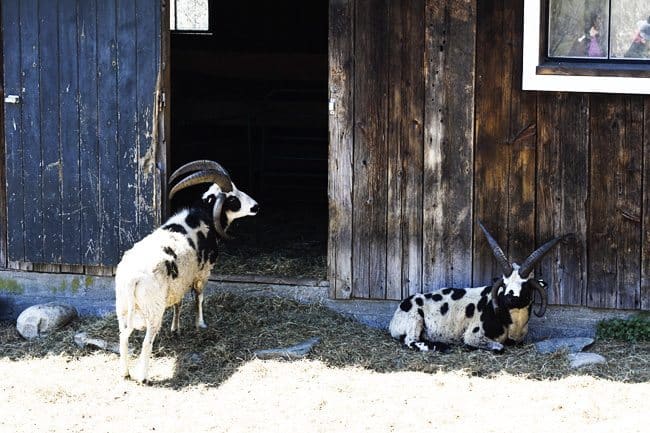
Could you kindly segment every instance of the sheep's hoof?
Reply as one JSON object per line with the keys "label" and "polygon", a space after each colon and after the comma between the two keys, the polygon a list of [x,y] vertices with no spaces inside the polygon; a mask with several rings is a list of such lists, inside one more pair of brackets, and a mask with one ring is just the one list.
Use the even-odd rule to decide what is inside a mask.
{"label": "sheep's hoof", "polygon": [[208,328],[208,327],[204,322],[200,322],[195,325],[197,330],[204,329]]}
{"label": "sheep's hoof", "polygon": [[136,369],[134,373],[130,375],[131,379],[141,384],[143,384],[147,381],[146,372],[145,372],[140,369]]}

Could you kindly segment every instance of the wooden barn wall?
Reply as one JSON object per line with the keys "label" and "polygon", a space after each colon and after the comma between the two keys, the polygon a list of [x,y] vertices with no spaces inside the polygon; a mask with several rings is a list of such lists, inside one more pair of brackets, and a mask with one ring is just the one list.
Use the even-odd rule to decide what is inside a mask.
{"label": "wooden barn wall", "polygon": [[331,0],[330,5],[330,97],[333,104],[330,114],[330,224],[329,265],[332,296],[339,298],[397,299],[442,284],[467,285],[471,280],[472,211],[473,109],[474,61],[476,1]]}
{"label": "wooden barn wall", "polygon": [[7,259],[10,267],[29,268],[32,264],[106,266],[115,265],[123,251],[152,228],[159,214],[156,203],[156,97],[160,68],[161,17],[159,0],[1,0],[4,65],[4,94],[20,95],[20,104],[5,104],[5,149],[7,181]]}
{"label": "wooden barn wall", "polygon": [[626,309],[650,309],[650,98],[644,96],[538,92],[521,91],[523,2],[512,0],[485,2],[454,0],[443,1],[332,0],[330,10],[330,97],[334,103],[330,112],[330,238],[329,261],[332,296],[339,298],[397,299],[429,288],[487,283],[500,272],[475,221],[482,220],[511,258],[520,261],[539,244],[556,235],[575,233],[576,240],[561,245],[545,258],[538,271],[550,284],[549,302],[555,304]]}
{"label": "wooden barn wall", "polygon": [[[495,236],[513,258],[522,257],[538,244],[556,235],[575,232],[576,240],[556,249],[542,262],[541,274],[550,284],[549,303],[623,309],[650,309],[649,267],[650,235],[648,200],[650,177],[648,166],[650,126],[650,96],[537,92],[520,91],[521,70],[523,3],[512,0],[478,3],[476,74],[475,215],[489,225]],[[497,272],[484,247],[474,250],[474,279],[476,283],[487,281]],[[513,140],[525,128],[536,128],[537,134],[522,140]]]}

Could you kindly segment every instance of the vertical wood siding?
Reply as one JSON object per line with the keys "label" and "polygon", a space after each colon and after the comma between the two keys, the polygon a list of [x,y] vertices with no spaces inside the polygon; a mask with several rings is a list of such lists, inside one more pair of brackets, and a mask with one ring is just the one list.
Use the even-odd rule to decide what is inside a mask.
{"label": "vertical wood siding", "polygon": [[351,297],[352,289],[352,202],[353,180],[352,174],[353,160],[353,129],[354,97],[352,82],[354,71],[353,37],[354,31],[354,2],[350,0],[330,0],[329,21],[329,94],[331,106],[329,118],[329,162],[328,191],[329,213],[328,264],[328,278],[330,282],[330,295],[334,298],[344,299]]}
{"label": "vertical wood siding", "polygon": [[344,89],[347,105],[338,105],[332,123],[330,167],[331,226],[339,229],[330,233],[330,269],[336,298],[396,299],[421,290],[469,284],[484,284],[500,273],[476,221],[482,219],[510,257],[518,262],[543,242],[560,234],[575,233],[575,239],[554,249],[537,269],[550,284],[550,303],[624,309],[650,309],[650,100],[648,96],[521,92],[521,69],[523,1],[505,0],[482,2],[456,0],[432,1],[339,0],[332,11],[338,24],[330,30],[330,47],[345,49],[329,57],[337,60],[331,83],[332,93]]}
{"label": "vertical wood siding", "polygon": [[468,284],[471,276],[472,212],[472,184],[473,88],[474,76],[473,61],[467,66],[466,59],[472,58],[475,42],[475,1],[457,1],[444,4],[434,1],[343,0],[330,2],[330,94],[337,98],[336,108],[330,119],[330,236],[329,253],[330,279],[334,286],[332,294],[339,298],[397,299],[430,286],[432,280],[454,284]]}
{"label": "vertical wood siding", "polygon": [[8,261],[13,262],[108,266],[116,264],[122,252],[154,226],[159,212],[155,200],[156,105],[156,95],[160,65],[160,3],[156,0],[127,1],[123,0],[2,0],[2,12],[5,94],[20,95],[20,104],[5,104],[5,138],[6,144]]}
{"label": "vertical wood siding", "polygon": [[473,211],[472,207],[473,187],[474,92],[475,70],[473,51],[476,44],[476,1],[457,1],[449,2],[427,1],[425,16],[426,27],[425,40],[424,154],[423,181],[424,200],[423,217],[423,290],[430,290],[444,286],[465,287],[471,283],[472,237]]}

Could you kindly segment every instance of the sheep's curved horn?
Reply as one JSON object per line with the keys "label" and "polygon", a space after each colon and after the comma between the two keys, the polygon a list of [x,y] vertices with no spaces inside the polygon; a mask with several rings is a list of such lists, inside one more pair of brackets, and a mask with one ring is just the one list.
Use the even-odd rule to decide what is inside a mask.
{"label": "sheep's curved horn", "polygon": [[536,264],[548,253],[558,242],[564,238],[564,236],[560,236],[553,239],[547,242],[541,246],[528,256],[521,265],[518,272],[521,278],[527,278],[530,273],[533,269]]}
{"label": "sheep's curved horn", "polygon": [[171,184],[178,178],[182,175],[193,171],[206,170],[213,170],[222,174],[230,178],[229,172],[219,164],[214,161],[210,160],[197,160],[185,164],[173,172],[170,177],[168,183]]}
{"label": "sheep's curved horn", "polygon": [[500,277],[493,285],[491,291],[491,300],[494,312],[496,313],[498,308],[497,296],[498,290],[502,284],[503,282],[503,277]]}
{"label": "sheep's curved horn", "polygon": [[222,173],[211,170],[204,170],[192,174],[184,178],[173,187],[169,193],[169,199],[171,200],[176,193],[181,190],[194,185],[205,183],[215,183],[225,192],[230,192],[234,189],[232,183],[229,177],[223,175]]}
{"label": "sheep's curved horn", "polygon": [[225,231],[221,224],[221,216],[223,204],[226,198],[225,194],[219,194],[216,199],[213,209],[213,220],[215,228],[219,236],[225,239],[231,239],[231,237],[225,233]]}
{"label": "sheep's curved horn", "polygon": [[548,295],[546,290],[538,281],[534,279],[530,279],[529,281],[533,287],[535,291],[539,292],[541,299],[541,304],[539,310],[533,313],[538,317],[542,317],[546,310],[548,299]]}
{"label": "sheep's curved horn", "polygon": [[480,221],[478,223],[484,234],[491,248],[493,253],[500,265],[503,271],[504,275],[510,275],[513,270],[512,266],[496,241],[490,234]]}

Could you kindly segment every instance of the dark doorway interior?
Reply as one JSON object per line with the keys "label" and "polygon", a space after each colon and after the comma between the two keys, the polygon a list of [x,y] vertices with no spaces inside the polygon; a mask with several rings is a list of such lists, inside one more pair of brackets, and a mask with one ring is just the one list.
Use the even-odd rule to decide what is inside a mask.
{"label": "dark doorway interior", "polygon": [[[169,166],[172,171],[186,162],[202,158],[217,160],[228,170],[237,186],[259,201],[262,211],[257,217],[238,220],[230,230],[237,240],[226,242],[215,270],[216,274],[326,278],[328,121],[327,110],[327,0],[295,0],[266,2],[240,0],[238,1],[210,1],[210,34],[171,33],[171,85],[172,135]],[[182,195],[171,204],[173,209],[186,204]]]}

